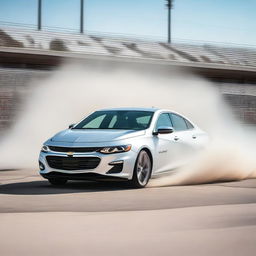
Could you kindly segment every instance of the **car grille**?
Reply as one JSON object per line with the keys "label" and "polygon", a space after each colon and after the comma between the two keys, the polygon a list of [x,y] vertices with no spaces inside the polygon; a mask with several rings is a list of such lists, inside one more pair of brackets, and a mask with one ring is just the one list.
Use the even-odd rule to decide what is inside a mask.
{"label": "car grille", "polygon": [[49,146],[49,148],[51,151],[60,152],[82,152],[80,153],[94,152],[98,151],[102,148],[98,147],[63,147],[53,146]]}
{"label": "car grille", "polygon": [[70,157],[52,156],[47,156],[46,158],[47,162],[50,167],[55,169],[70,170],[77,170],[92,169],[96,168],[99,164],[100,162],[100,158],[96,157]]}

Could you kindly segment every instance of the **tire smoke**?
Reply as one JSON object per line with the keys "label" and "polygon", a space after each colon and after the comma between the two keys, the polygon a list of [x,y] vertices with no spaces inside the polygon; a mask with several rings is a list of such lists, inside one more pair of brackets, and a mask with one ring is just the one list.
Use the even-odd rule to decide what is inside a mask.
{"label": "tire smoke", "polygon": [[188,117],[210,134],[211,142],[207,150],[198,156],[189,165],[184,167],[178,172],[152,181],[150,186],[159,186],[202,183],[229,180],[237,180],[256,177],[256,162],[252,153],[253,144],[251,139],[255,134],[245,133],[244,128],[234,119],[231,111],[224,101],[218,90],[217,86],[203,79],[175,70],[166,72],[150,69],[137,70],[130,68],[107,68],[99,66],[92,69],[81,65],[67,65],[55,72],[48,78],[33,82],[30,87],[31,91],[22,112],[13,127],[1,142],[0,147],[0,169],[13,168],[37,168],[37,159],[42,143],[60,130],[66,129],[69,124],[77,122],[90,113],[100,108],[121,107],[155,107],[173,109]]}

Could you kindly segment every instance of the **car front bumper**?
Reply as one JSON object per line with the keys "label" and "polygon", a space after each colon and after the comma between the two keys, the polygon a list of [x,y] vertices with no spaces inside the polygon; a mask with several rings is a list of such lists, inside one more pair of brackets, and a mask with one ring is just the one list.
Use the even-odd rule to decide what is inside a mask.
{"label": "car front bumper", "polygon": [[[44,152],[40,152],[39,159],[39,164],[41,165],[40,172],[39,170],[40,175],[47,179],[52,178],[56,178],[61,177],[66,179],[75,180],[99,179],[99,180],[108,178],[113,180],[118,179],[124,179],[128,180],[132,179],[133,172],[136,160],[137,153],[131,150],[127,152],[112,154],[102,154],[98,152],[86,153],[73,153],[72,158],[77,158],[81,157],[85,158],[90,157],[95,157],[101,159],[97,167],[93,169],[83,169],[73,170],[61,169],[50,167],[49,163],[46,158],[48,156],[70,158],[67,153],[54,152],[50,151],[46,153]],[[122,167],[121,171],[116,170],[116,173],[111,172],[111,170],[116,163],[122,163]]]}

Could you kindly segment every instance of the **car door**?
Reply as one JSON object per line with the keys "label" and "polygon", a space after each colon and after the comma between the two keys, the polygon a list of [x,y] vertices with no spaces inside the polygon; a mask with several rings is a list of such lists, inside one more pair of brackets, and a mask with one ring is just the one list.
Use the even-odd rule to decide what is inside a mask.
{"label": "car door", "polygon": [[191,142],[193,145],[194,149],[199,150],[204,149],[207,145],[209,140],[208,135],[208,134],[200,129],[201,128],[196,127],[189,121],[185,118],[184,119],[187,125],[188,129],[190,133],[189,135]]}
{"label": "car door", "polygon": [[179,145],[176,159],[178,163],[178,165],[182,165],[188,162],[193,156],[196,151],[197,141],[197,136],[195,127],[186,119],[183,117],[175,113],[171,113],[170,116],[175,132],[175,138]]}
{"label": "car door", "polygon": [[[159,134],[155,136],[154,135],[155,157],[155,161],[154,166],[155,173],[158,173],[168,171],[176,167],[177,163],[176,159],[179,146],[179,142],[176,138],[176,132],[172,132],[174,133],[166,134]],[[169,113],[165,112],[167,113],[161,113],[159,116],[155,126],[155,130],[156,132],[159,127],[173,127]]]}

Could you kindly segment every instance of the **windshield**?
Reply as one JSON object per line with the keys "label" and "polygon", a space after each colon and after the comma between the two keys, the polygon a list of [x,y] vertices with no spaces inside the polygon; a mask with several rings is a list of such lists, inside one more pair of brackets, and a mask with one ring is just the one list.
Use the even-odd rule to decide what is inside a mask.
{"label": "windshield", "polygon": [[154,113],[149,111],[126,111],[120,110],[122,111],[99,111],[95,112],[76,125],[73,129],[114,129],[135,130],[140,130],[147,129],[151,122],[152,117]]}

